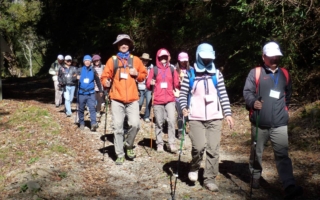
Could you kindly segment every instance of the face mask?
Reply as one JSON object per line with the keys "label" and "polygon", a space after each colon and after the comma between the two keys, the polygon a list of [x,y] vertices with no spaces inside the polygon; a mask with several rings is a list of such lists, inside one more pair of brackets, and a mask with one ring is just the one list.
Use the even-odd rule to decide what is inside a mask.
{"label": "face mask", "polygon": [[271,65],[278,65],[280,62],[280,57],[278,56],[274,56],[276,57],[270,57],[269,60]]}

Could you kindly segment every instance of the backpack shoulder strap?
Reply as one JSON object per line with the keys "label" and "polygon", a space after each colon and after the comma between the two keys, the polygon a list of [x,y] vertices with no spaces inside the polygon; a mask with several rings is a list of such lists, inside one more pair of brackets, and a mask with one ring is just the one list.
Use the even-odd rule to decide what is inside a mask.
{"label": "backpack shoulder strap", "polygon": [[128,64],[129,68],[133,68],[133,57],[135,56],[131,55],[130,55],[128,60]]}
{"label": "backpack shoulder strap", "polygon": [[216,89],[217,89],[218,83],[219,70],[217,68],[216,71],[215,75],[212,76],[212,80]]}
{"label": "backpack shoulder strap", "polygon": [[259,83],[260,81],[261,67],[259,66],[255,68],[255,76],[256,90],[256,94],[258,94]]}
{"label": "backpack shoulder strap", "polygon": [[286,79],[286,83],[288,86],[289,80],[289,75],[288,71],[284,68],[280,68],[284,75],[285,75]]}
{"label": "backpack shoulder strap", "polygon": [[195,77],[195,73],[193,68],[191,68],[189,72],[187,72],[189,79],[189,89],[192,90],[194,82]]}
{"label": "backpack shoulder strap", "polygon": [[172,76],[172,85],[173,89],[175,89],[174,84],[174,72],[175,70],[173,66],[171,65],[170,64],[170,68]]}
{"label": "backpack shoulder strap", "polygon": [[118,65],[118,60],[117,56],[113,55],[115,56],[112,56],[114,68],[113,71],[113,78],[116,73],[116,71],[117,71],[119,66]]}
{"label": "backpack shoulder strap", "polygon": [[153,68],[153,78],[155,81],[158,73],[158,67],[155,65]]}

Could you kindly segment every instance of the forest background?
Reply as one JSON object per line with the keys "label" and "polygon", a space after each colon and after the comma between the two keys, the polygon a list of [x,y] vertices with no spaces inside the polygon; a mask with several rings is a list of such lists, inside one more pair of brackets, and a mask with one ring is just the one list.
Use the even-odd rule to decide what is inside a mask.
{"label": "forest background", "polygon": [[194,61],[196,48],[202,41],[212,44],[216,52],[215,66],[223,71],[230,96],[232,102],[242,101],[242,91],[246,76],[250,69],[261,64],[261,49],[265,43],[272,40],[279,43],[284,55],[281,65],[289,70],[293,80],[294,99],[297,103],[302,100],[311,102],[319,99],[320,94],[318,77],[320,69],[319,51],[320,41],[318,36],[320,20],[320,4],[318,0],[205,0],[163,0],[159,1],[149,0],[97,0],[93,1],[85,0],[70,1],[60,0],[0,0],[0,33],[12,51],[4,53],[4,64],[5,68],[1,73],[1,77],[48,76],[48,71],[51,63],[55,61],[58,54],[69,54],[81,61],[84,54],[100,53],[103,63],[116,51],[112,45],[118,33],[127,33],[135,42],[135,48],[132,53],[139,56],[144,52],[150,53],[153,59],[158,49],[164,47],[170,51],[173,65],[177,60],[177,55],[181,50],[189,53],[192,65]]}

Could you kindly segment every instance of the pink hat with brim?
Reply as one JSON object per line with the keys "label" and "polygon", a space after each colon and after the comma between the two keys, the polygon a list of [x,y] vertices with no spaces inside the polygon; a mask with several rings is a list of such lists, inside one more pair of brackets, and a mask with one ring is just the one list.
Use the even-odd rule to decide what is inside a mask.
{"label": "pink hat with brim", "polygon": [[181,52],[178,56],[178,60],[181,61],[189,61],[189,57],[187,53],[183,52]]}
{"label": "pink hat with brim", "polygon": [[169,56],[169,53],[165,50],[164,49],[162,50],[161,51],[158,56],[158,57],[165,56],[163,55]]}

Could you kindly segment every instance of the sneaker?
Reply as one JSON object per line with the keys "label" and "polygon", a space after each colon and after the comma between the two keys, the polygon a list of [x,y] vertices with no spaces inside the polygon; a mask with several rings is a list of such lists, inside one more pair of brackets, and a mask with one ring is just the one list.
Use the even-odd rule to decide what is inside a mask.
{"label": "sneaker", "polygon": [[116,165],[122,165],[124,162],[124,157],[118,157],[116,161],[115,162]]}
{"label": "sneaker", "polygon": [[168,150],[172,153],[176,153],[178,149],[176,148],[174,144],[172,144],[168,146]]}
{"label": "sneaker", "polygon": [[133,159],[137,156],[135,154],[133,150],[134,149],[131,149],[127,148],[126,153],[128,157],[128,158]]}
{"label": "sneaker", "polygon": [[210,183],[205,184],[205,187],[209,190],[213,192],[218,192],[219,190],[218,186],[214,183],[210,182]]}
{"label": "sneaker", "polygon": [[147,123],[150,123],[150,119],[148,118],[147,118],[143,120]]}
{"label": "sneaker", "polygon": [[160,153],[164,152],[163,145],[157,145],[157,152],[161,152]]}
{"label": "sneaker", "polygon": [[84,130],[85,128],[85,127],[82,123],[80,126],[80,130]]}
{"label": "sneaker", "polygon": [[59,108],[60,106],[61,105],[56,105],[56,108]]}
{"label": "sneaker", "polygon": [[97,127],[98,129],[98,124],[93,124],[91,127],[91,131],[96,131]]}
{"label": "sneaker", "polygon": [[190,172],[188,173],[188,177],[190,181],[195,182],[198,180],[198,171],[194,171],[196,172]]}
{"label": "sneaker", "polygon": [[65,116],[70,117],[71,117],[71,114],[68,114]]}
{"label": "sneaker", "polygon": [[293,199],[302,195],[303,193],[303,188],[301,186],[291,185],[289,186],[285,189],[285,195],[284,199],[289,200],[289,199]]}
{"label": "sneaker", "polygon": [[253,178],[252,180],[251,178],[251,185],[253,189],[259,189],[260,187],[259,180],[261,179],[257,179]]}

